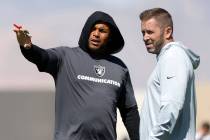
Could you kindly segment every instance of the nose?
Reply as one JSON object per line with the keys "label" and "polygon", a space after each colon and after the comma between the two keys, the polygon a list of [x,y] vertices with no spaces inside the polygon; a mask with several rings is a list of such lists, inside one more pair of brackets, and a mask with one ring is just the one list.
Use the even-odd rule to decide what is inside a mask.
{"label": "nose", "polygon": [[143,37],[144,42],[145,41],[149,40],[149,38],[148,34],[145,33]]}
{"label": "nose", "polygon": [[93,33],[93,34],[95,37],[99,37],[99,31],[97,30],[96,29]]}

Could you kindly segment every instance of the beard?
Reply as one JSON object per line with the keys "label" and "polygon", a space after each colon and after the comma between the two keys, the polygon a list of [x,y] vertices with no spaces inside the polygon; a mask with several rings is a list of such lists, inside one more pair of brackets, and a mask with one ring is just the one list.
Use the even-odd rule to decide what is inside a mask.
{"label": "beard", "polygon": [[164,35],[161,35],[159,40],[154,41],[153,44],[155,48],[155,53],[158,54],[163,46],[164,46],[165,42],[163,36]]}
{"label": "beard", "polygon": [[146,48],[148,49],[146,50],[150,53],[155,54],[159,54],[162,47],[164,46],[165,42],[164,37],[162,32],[159,38],[159,39],[154,40],[150,39],[144,43],[147,45],[151,44],[153,47]]}

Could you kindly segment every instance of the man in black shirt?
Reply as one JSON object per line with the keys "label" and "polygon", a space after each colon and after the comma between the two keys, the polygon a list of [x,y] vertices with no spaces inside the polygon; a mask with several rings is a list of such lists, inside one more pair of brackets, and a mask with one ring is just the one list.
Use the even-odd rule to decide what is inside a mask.
{"label": "man in black shirt", "polygon": [[79,41],[79,46],[72,48],[63,46],[49,49],[43,49],[33,44],[27,31],[17,26],[15,30],[21,51],[25,58],[37,65],[40,72],[46,72],[52,75],[55,82],[56,92],[55,121],[54,140],[116,140],[116,125],[117,117],[116,109],[119,108],[122,118],[131,140],[139,140],[139,115],[137,105],[132,86],[128,69],[120,59],[112,55],[110,55],[120,51],[124,45],[124,40],[119,30],[111,16],[101,11],[96,11],[88,18],[83,28]]}

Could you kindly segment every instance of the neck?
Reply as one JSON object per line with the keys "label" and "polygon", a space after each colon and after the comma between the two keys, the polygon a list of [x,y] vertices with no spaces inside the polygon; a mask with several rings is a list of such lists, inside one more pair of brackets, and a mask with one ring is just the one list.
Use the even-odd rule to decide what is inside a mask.
{"label": "neck", "polygon": [[165,41],[162,47],[162,48],[167,44],[171,42],[175,42],[174,41],[173,37],[170,38],[166,40]]}
{"label": "neck", "polygon": [[167,44],[171,42],[174,42],[174,40],[175,39],[171,38],[166,40],[165,41],[162,45],[162,46],[157,54],[157,57],[159,55],[161,51],[166,45]]}
{"label": "neck", "polygon": [[100,59],[106,57],[107,53],[106,55],[105,51],[99,51],[87,50],[89,51],[89,55],[94,58],[96,59]]}

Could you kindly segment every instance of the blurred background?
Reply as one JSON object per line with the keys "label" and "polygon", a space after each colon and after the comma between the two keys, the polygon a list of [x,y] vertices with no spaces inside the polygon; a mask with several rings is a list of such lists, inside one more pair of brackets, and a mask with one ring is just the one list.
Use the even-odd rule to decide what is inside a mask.
{"label": "blurred background", "polygon": [[[57,1],[53,0],[0,0],[0,59],[0,139],[5,140],[52,140],[53,136],[54,118],[54,82],[52,77],[48,74],[38,72],[36,66],[26,60],[21,54],[13,29],[13,23],[21,24],[24,28],[28,29],[32,37],[32,42],[37,45],[43,48],[50,48],[65,45],[65,46],[74,47],[78,46],[78,40],[84,24],[89,15],[98,10],[106,12],[113,17],[121,32],[125,40],[125,48],[119,53],[115,55],[119,57],[125,62],[129,69],[138,104],[140,110],[145,91],[147,80],[156,63],[155,55],[148,54],[144,46],[140,29],[140,22],[138,16],[144,10],[150,8],[159,7],[164,8],[170,12],[174,21],[174,39],[181,42],[201,56],[201,62],[199,68],[195,71],[196,77],[197,105],[197,127],[204,121],[210,121],[210,74],[210,50],[209,41],[210,29],[209,27],[210,23],[209,10],[210,1],[206,0],[199,1],[195,0],[139,0],[64,0]],[[126,139],[127,133],[122,123],[119,114],[117,128],[118,140]]]}

